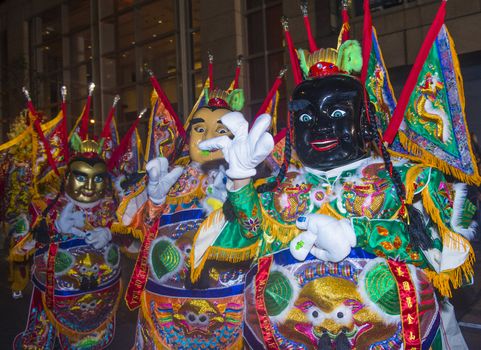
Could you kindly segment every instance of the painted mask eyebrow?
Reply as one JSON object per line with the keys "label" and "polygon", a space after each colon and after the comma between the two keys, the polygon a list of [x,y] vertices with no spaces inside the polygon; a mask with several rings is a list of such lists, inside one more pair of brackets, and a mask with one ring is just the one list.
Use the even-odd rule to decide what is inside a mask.
{"label": "painted mask eyebrow", "polygon": [[191,122],[191,126],[192,125],[200,123],[204,123],[206,121],[202,118],[193,118]]}
{"label": "painted mask eyebrow", "polygon": [[298,100],[290,101],[288,107],[291,112],[296,112],[300,110],[304,109],[309,106],[312,106],[311,102],[307,100],[301,99]]}
{"label": "painted mask eyebrow", "polygon": [[354,97],[355,99],[356,93],[355,91],[349,91],[347,92],[340,92],[336,95],[335,96],[336,100],[347,101],[351,102]]}
{"label": "painted mask eyebrow", "polygon": [[77,176],[84,176],[88,177],[88,174],[77,170],[72,170],[72,173]]}

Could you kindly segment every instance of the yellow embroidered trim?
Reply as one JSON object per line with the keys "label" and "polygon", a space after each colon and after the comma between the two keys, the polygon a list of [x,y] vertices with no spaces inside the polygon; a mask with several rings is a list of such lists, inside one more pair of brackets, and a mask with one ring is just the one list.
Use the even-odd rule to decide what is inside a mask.
{"label": "yellow embroidered trim", "polygon": [[63,180],[58,179],[63,179],[66,172],[66,166],[57,168],[61,177],[57,176],[53,170],[49,171],[43,178],[36,180],[36,186],[40,193],[56,193],[60,191],[61,183]]}
{"label": "yellow embroidered trim", "polygon": [[429,269],[423,269],[426,275],[433,285],[439,291],[442,296],[451,297],[453,296],[451,290],[452,288],[456,289],[461,287],[464,279],[468,281],[473,277],[474,271],[473,266],[475,262],[475,256],[471,248],[467,260],[460,266],[454,269],[438,273]]}
{"label": "yellow embroidered trim", "polygon": [[472,250],[470,243],[462,236],[452,231],[446,226],[441,217],[439,213],[439,209],[435,205],[430,195],[428,186],[422,192],[422,197],[423,205],[429,215],[438,227],[441,238],[443,244],[452,248],[456,249],[460,247],[465,248],[469,248]]}
{"label": "yellow embroidered trim", "polygon": [[240,248],[226,248],[211,246],[207,248],[198,265],[195,268],[194,250],[198,238],[201,232],[205,232],[204,227],[208,227],[218,223],[225,219],[221,208],[219,209],[209,215],[203,222],[193,238],[192,248],[193,248],[189,258],[191,269],[191,278],[192,282],[196,282],[199,278],[207,260],[212,260],[236,263],[246,261],[252,259],[257,256],[259,241],[258,241],[247,247],[239,249]]}
{"label": "yellow embroidered trim", "polygon": [[344,219],[346,218],[344,217],[339,213],[328,203],[324,203],[318,210],[316,213],[319,214],[327,215],[335,218],[339,220]]}
{"label": "yellow embroidered trim", "polygon": [[139,129],[135,129],[135,133],[137,150],[138,154],[137,161],[137,168],[140,170],[145,170],[145,167],[143,167],[143,159],[144,157],[142,143],[138,130]]}
{"label": "yellow embroidered trim", "polygon": [[192,202],[193,200],[197,198],[201,198],[205,197],[205,192],[203,191],[201,181],[197,187],[192,192],[184,194],[179,195],[177,194],[173,195],[170,193],[167,195],[165,203],[168,205],[172,205],[173,204],[178,205]]}
{"label": "yellow embroidered trim", "polygon": [[175,166],[181,166],[186,167],[191,161],[190,157],[187,155],[188,156],[180,157],[174,162]]}
{"label": "yellow embroidered trim", "polygon": [[415,187],[417,181],[416,181],[418,177],[424,169],[425,168],[421,165],[419,164],[412,167],[407,171],[405,183],[406,189],[406,204],[412,204],[413,198],[414,197],[416,188]]}
{"label": "yellow embroidered trim", "polygon": [[269,237],[271,241],[277,240],[281,242],[285,246],[294,238],[300,233],[300,231],[295,224],[283,224],[279,222],[268,214],[265,210],[261,205],[262,220],[261,227],[264,233]]}
{"label": "yellow embroidered trim", "polygon": [[[473,162],[474,175],[469,175],[458,169],[452,166],[448,163],[438,158],[407,138],[405,134],[400,132],[398,133],[400,142],[407,151],[414,154],[419,155],[417,159],[422,159],[422,163],[427,165],[436,167],[440,169],[443,173],[452,175],[459,180],[466,183],[471,184],[480,185],[481,181],[476,164]],[[472,151],[471,147],[469,147],[472,159],[475,159]],[[471,146],[469,139],[467,143]],[[405,158],[409,158],[404,156],[403,156]],[[416,159],[415,157],[412,159]]]}
{"label": "yellow embroidered trim", "polygon": [[131,235],[135,238],[142,240],[143,240],[144,235],[142,231],[143,230],[133,228],[128,226],[126,226],[118,222],[114,222],[116,223],[113,223],[110,229],[112,233],[116,234],[120,234]]}
{"label": "yellow embroidered trim", "polygon": [[[36,131],[32,131],[31,135],[32,143],[32,149],[31,162],[32,170],[33,188],[34,196],[40,196],[38,191],[36,178],[37,180],[37,168],[36,161],[38,153],[38,142],[39,142],[37,133]],[[33,124],[33,121],[31,117],[30,118],[30,119]],[[30,112],[29,115],[30,117]]]}
{"label": "yellow embroidered trim", "polygon": [[212,246],[207,249],[202,259],[197,267],[191,269],[191,278],[194,283],[199,279],[202,271],[207,260],[221,261],[225,262],[236,263],[246,261],[252,259],[257,255],[258,247],[258,242],[255,243],[245,248],[240,249],[232,248],[228,248],[216,247]]}
{"label": "yellow embroidered trim", "polygon": [[473,250],[469,241],[462,236],[452,231],[445,225],[440,216],[438,208],[435,205],[429,193],[428,186],[422,192],[422,196],[423,204],[427,212],[438,228],[443,245],[456,249],[461,248],[469,252],[467,260],[460,266],[454,269],[447,271],[442,271],[439,275],[436,272],[424,270],[433,284],[440,291],[442,295],[452,297],[450,283],[455,290],[462,285],[463,279],[463,275],[466,279],[470,280],[474,273],[473,268],[475,257]]}

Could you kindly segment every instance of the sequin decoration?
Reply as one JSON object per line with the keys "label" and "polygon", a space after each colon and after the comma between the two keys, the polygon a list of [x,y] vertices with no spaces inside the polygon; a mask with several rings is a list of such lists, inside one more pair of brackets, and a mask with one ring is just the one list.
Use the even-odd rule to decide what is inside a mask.
{"label": "sequin decoration", "polygon": [[[243,294],[213,299],[176,298],[157,295],[145,292],[142,311],[149,320],[150,328],[145,332],[154,336],[156,345],[172,349],[231,349],[238,348],[242,341]],[[142,336],[144,343],[150,342]]]}
{"label": "sequin decoration", "polygon": [[293,222],[307,211],[309,207],[309,192],[312,186],[311,184],[303,183],[294,183],[297,175],[296,173],[288,173],[285,180],[278,186],[274,200],[274,205],[277,212],[280,217],[285,223],[289,223]]}
{"label": "sequin decoration", "polygon": [[[365,284],[360,282],[361,273],[372,259],[347,259],[340,263],[332,263],[315,260],[298,263],[278,259],[284,263],[280,271],[275,262],[270,268],[270,274],[282,272],[296,285],[292,299],[289,303],[278,303],[285,310],[277,310],[276,314],[269,316],[274,337],[279,349],[295,349],[316,350],[322,348],[335,348],[340,340],[353,349],[386,350],[402,350],[402,330],[399,315],[388,315],[376,308],[373,300],[368,299],[368,295],[363,289]],[[422,284],[422,304],[421,321],[423,334],[428,337],[436,333],[437,329],[436,321],[438,309],[433,300],[433,290],[423,275],[417,274]],[[253,294],[249,292],[252,282],[248,280],[246,290],[246,326],[256,334],[262,334],[258,327],[257,313]],[[275,295],[269,294],[269,301],[277,299]],[[267,286],[268,292],[274,292]],[[280,311],[284,314],[279,318]],[[257,272],[258,266],[253,267]]]}

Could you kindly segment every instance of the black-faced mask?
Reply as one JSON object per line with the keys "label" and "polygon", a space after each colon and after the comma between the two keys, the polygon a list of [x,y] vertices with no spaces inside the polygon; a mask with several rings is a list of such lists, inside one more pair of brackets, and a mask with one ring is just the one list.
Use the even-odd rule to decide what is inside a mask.
{"label": "black-faced mask", "polygon": [[366,156],[367,153],[361,125],[363,106],[363,89],[361,83],[356,79],[347,75],[338,74],[304,81],[295,88],[289,108],[293,114],[294,144],[297,155],[305,166],[321,170],[327,170],[347,164]]}

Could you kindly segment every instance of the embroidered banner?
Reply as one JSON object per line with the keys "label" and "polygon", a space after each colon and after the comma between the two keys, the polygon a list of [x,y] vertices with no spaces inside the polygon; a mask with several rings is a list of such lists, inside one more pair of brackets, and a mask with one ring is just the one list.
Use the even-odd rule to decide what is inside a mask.
{"label": "embroidered banner", "polygon": [[[365,85],[369,98],[370,102],[374,104],[376,111],[376,115],[380,131],[384,133],[389,125],[397,103],[390,79],[388,71],[385,65],[381,49],[378,40],[375,28],[372,25],[371,40],[371,50],[367,70],[367,75]],[[399,136],[396,136],[389,148],[402,156],[407,155],[407,153],[404,149],[399,140]]]}

